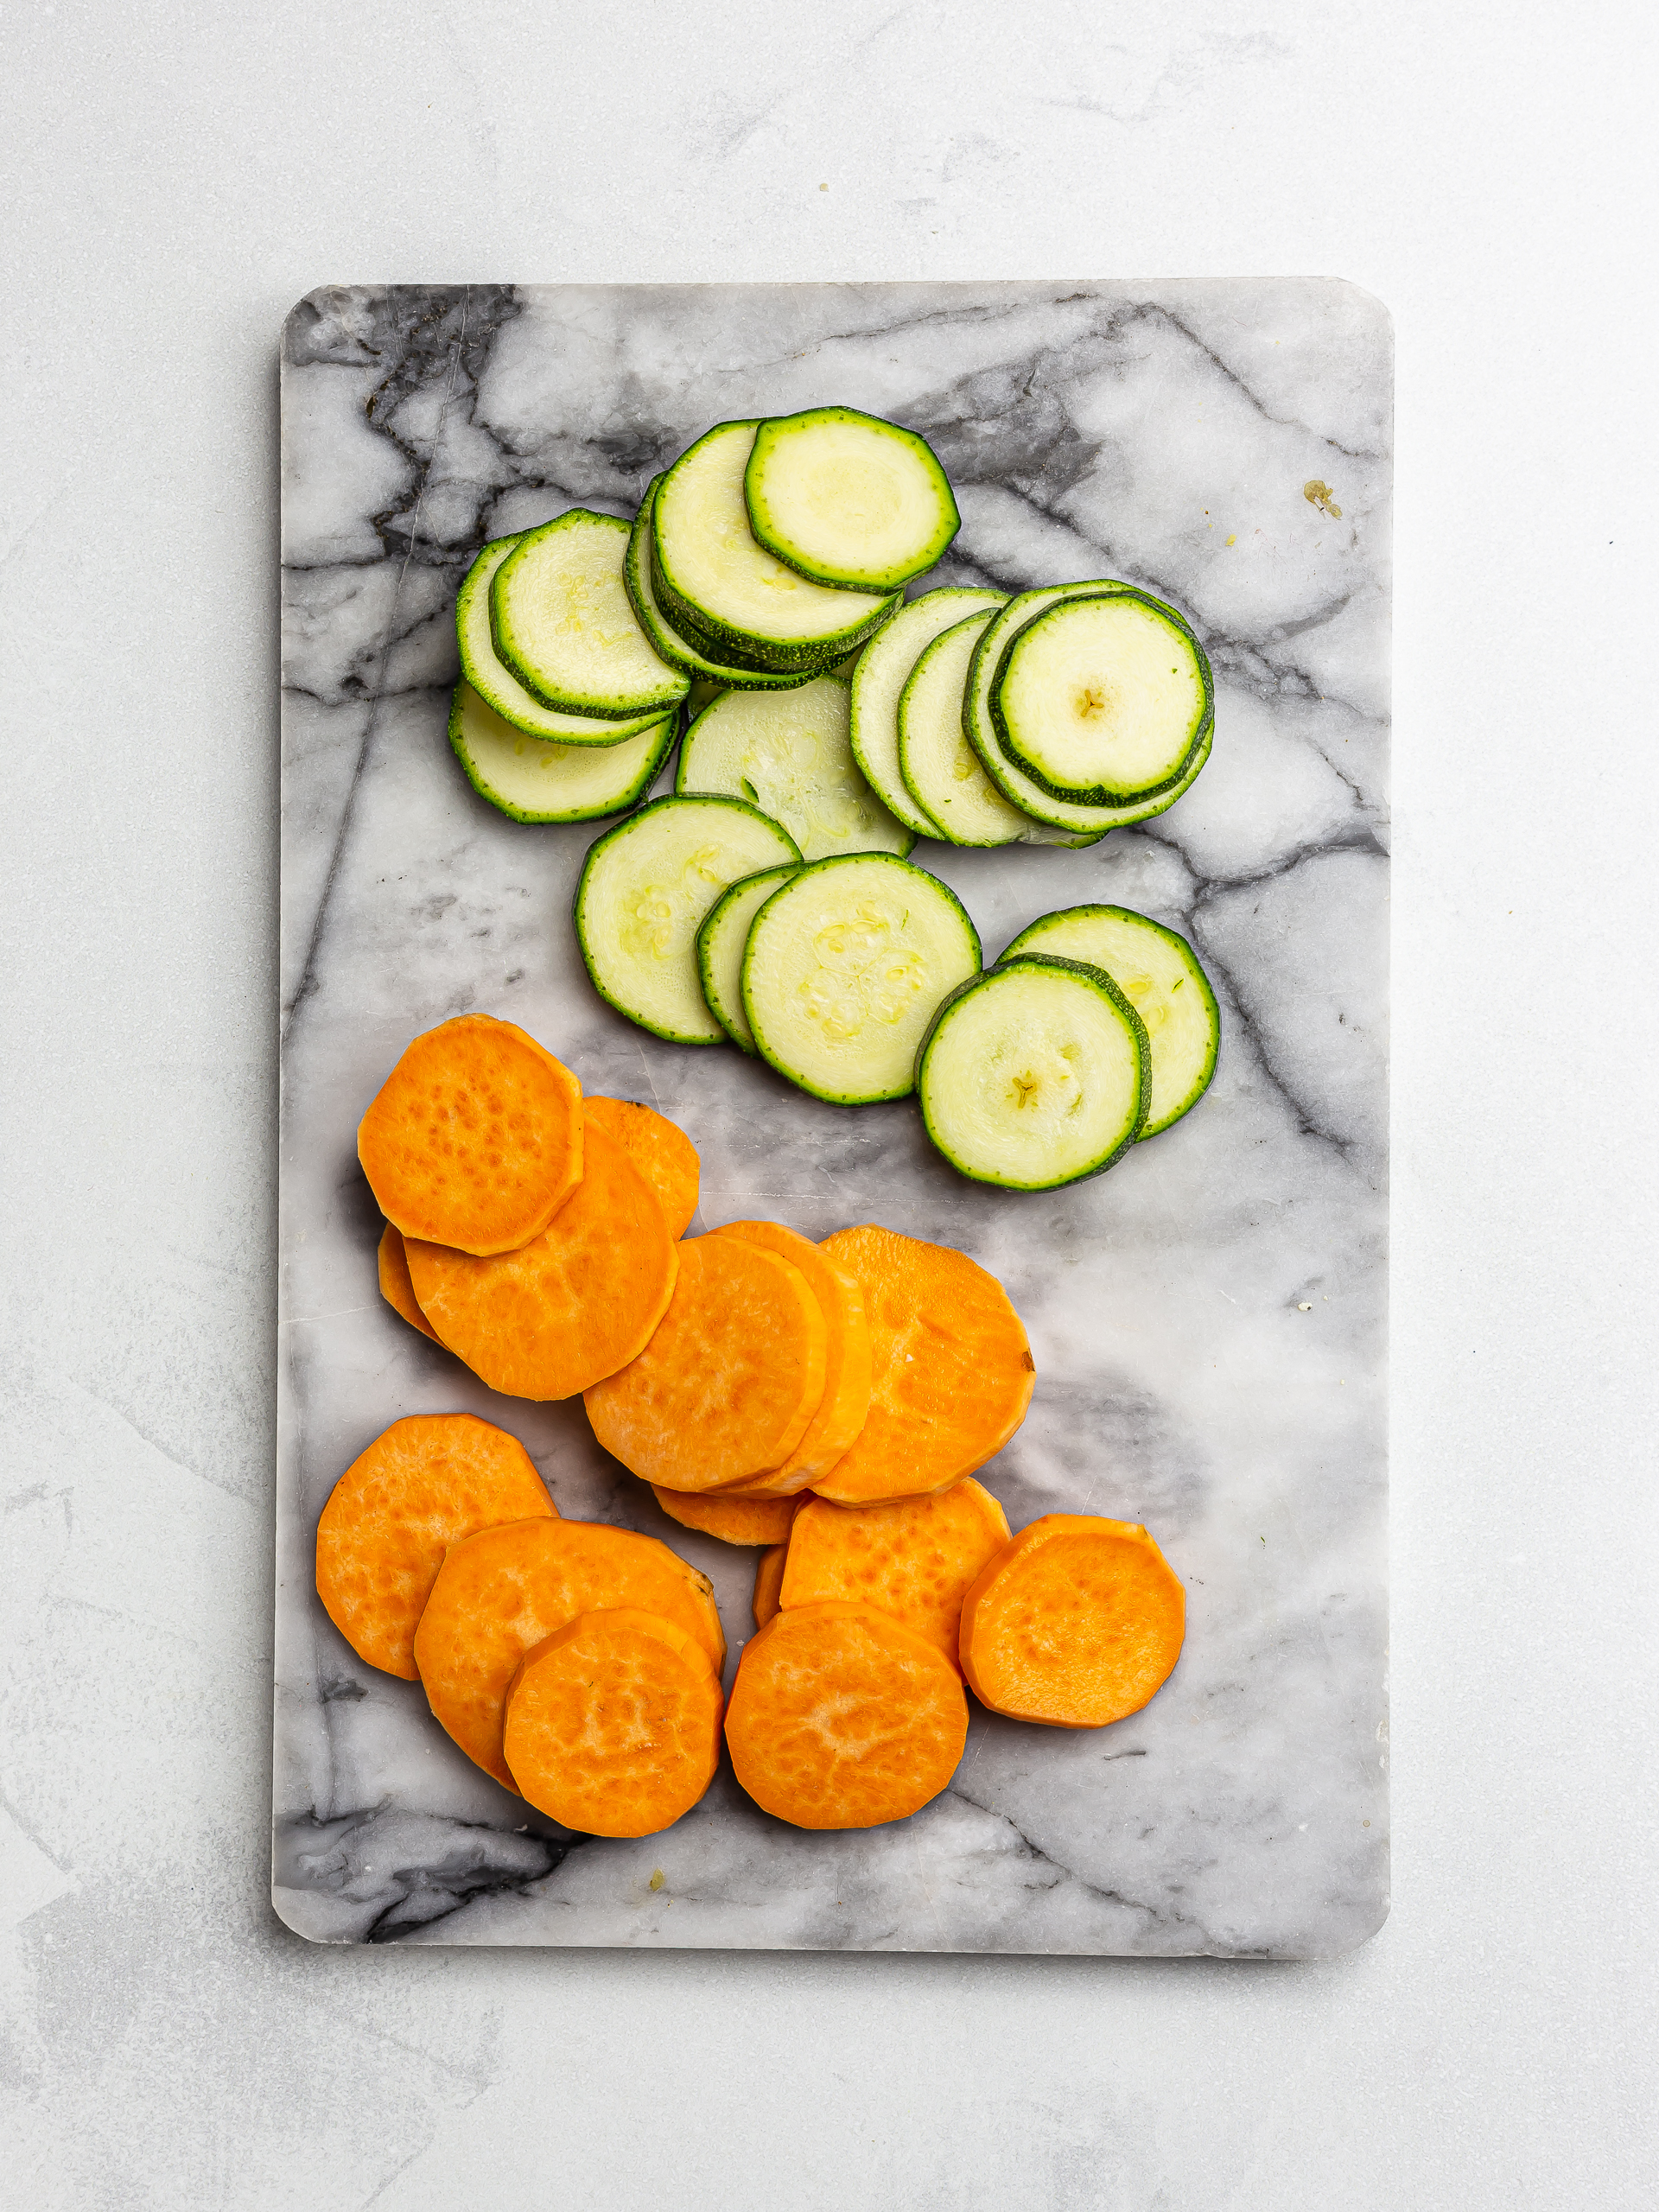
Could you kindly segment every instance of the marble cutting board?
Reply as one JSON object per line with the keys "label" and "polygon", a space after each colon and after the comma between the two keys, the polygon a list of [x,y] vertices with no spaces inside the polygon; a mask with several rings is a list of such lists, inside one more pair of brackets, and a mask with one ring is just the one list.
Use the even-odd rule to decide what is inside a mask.
{"label": "marble cutting board", "polygon": [[[320,1942],[1324,1956],[1363,1942],[1386,1914],[1385,1252],[1389,325],[1376,301],[1339,282],[1287,281],[737,287],[355,287],[316,292],[284,329],[283,1022],[274,1899],[289,1927]],[[499,1400],[378,1300],[375,1211],[353,1156],[356,1120],[410,1035],[469,1007],[517,1020],[569,1061],[589,1090],[645,1099],[683,1123],[704,1163],[700,1226],[766,1214],[815,1236],[867,1217],[963,1248],[1002,1280],[1030,1328],[1039,1378],[1027,1423],[983,1475],[1017,1527],[1045,1510],[1091,1510],[1147,1522],[1188,1587],[1190,1630],[1177,1673],[1144,1712],[1098,1733],[1023,1727],[978,1712],[950,1789],[912,1821],[872,1833],[806,1835],[760,1815],[726,1774],[672,1831],[633,1844],[570,1837],[472,1768],[428,1715],[420,1690],[361,1665],[321,1612],[310,1580],[315,1519],[338,1473],[397,1416],[471,1408],[523,1439],[562,1511],[663,1535],[713,1577],[734,1662],[747,1632],[753,1557],[676,1528],[591,1439],[581,1408]],[[648,479],[713,421],[833,400],[894,416],[925,431],[957,486],[964,526],[933,582],[1019,588],[1109,574],[1144,583],[1183,607],[1211,652],[1218,687],[1213,759],[1173,810],[1089,849],[916,850],[965,899],[990,958],[1037,914],[1090,899],[1128,903],[1188,933],[1216,984],[1224,1028],[1217,1080],[1196,1111],[1100,1179],[1043,1197],[992,1192],[960,1180],[928,1147],[912,1103],[835,1110],[732,1052],[659,1044],[610,1012],[586,983],[568,916],[588,829],[518,826],[474,796],[445,743],[455,588],[480,542],[579,505],[630,514]]]}

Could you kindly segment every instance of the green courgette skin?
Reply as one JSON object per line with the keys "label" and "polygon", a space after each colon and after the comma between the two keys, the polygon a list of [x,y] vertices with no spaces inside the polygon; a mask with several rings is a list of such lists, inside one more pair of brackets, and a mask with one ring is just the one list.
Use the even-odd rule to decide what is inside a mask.
{"label": "green courgette skin", "polygon": [[[833,588],[899,589],[938,563],[958,533],[962,520],[948,477],[929,443],[917,432],[858,410],[839,405],[803,410],[791,416],[762,419],[745,474],[745,501],[754,540],[775,558],[810,581]],[[903,570],[874,577],[855,577],[814,565],[767,524],[764,499],[758,493],[768,448],[777,441],[818,423],[853,423],[872,426],[925,456],[925,467],[943,496],[941,527]]]}
{"label": "green courgette skin", "polygon": [[1110,588],[1077,592],[1056,605],[1093,598],[1132,598],[1147,606],[1184,636],[1197,660],[1205,703],[1188,748],[1177,767],[1153,785],[1134,792],[1116,792],[1105,786],[1065,787],[1049,779],[1020,751],[1009,732],[1001,706],[1001,688],[1014,647],[1025,632],[1053,609],[1046,607],[1012,632],[1001,651],[990,695],[990,714],[997,741],[1009,763],[1050,796],[1079,806],[1139,807],[1173,791],[1186,778],[1201,747],[1206,750],[1214,723],[1214,683],[1211,664],[1197,636],[1178,610],[1148,593],[1128,585],[1113,584]]}
{"label": "green courgette skin", "polygon": [[662,678],[652,682],[649,694],[621,703],[596,694],[555,696],[524,655],[521,641],[515,639],[503,611],[514,572],[534,556],[537,548],[556,534],[595,524],[627,534],[630,526],[618,518],[577,507],[570,509],[546,524],[525,532],[493,578],[490,588],[490,609],[493,641],[498,656],[524,687],[552,709],[606,721],[638,721],[642,713],[666,714],[675,709],[689,687],[684,672],[662,663],[646,633],[642,632],[644,643],[662,668]]}
{"label": "green courgette skin", "polygon": [[[784,675],[723,660],[715,653],[705,652],[701,640],[671,626],[652,597],[656,586],[654,560],[652,547],[652,518],[657,491],[663,480],[660,474],[652,480],[633,524],[624,567],[624,579],[635,614],[659,656],[696,681],[713,682],[725,689],[783,690],[796,688],[810,680],[812,672]],[[688,696],[687,711],[693,714]]]}
{"label": "green courgette skin", "polygon": [[601,803],[582,808],[549,811],[531,811],[518,806],[489,787],[466,748],[461,684],[453,692],[448,729],[448,741],[468,781],[480,798],[512,820],[526,824],[562,824],[601,820],[632,810],[659,772],[679,731],[677,711],[661,718],[658,740],[629,787]]}
{"label": "green courgette skin", "polygon": [[[965,1179],[994,1187],[1034,1192],[1062,1187],[1103,1174],[1119,1161],[1139,1138],[1144,1126],[1152,1082],[1149,1036],[1133,1004],[1109,974],[1090,964],[1058,957],[1033,954],[1011,961],[1007,957],[950,992],[937,1010],[918,1051],[914,1085],[929,1137],[943,1157]],[[1134,1126],[1109,1154],[1077,1173],[1045,1183],[1014,1183],[977,1173],[960,1164],[940,1137],[927,1110],[923,1080],[928,1054],[948,1013],[962,999],[1022,966],[1067,971],[1085,978],[1107,997],[1127,1023],[1135,1045],[1139,1070],[1140,1112]]]}

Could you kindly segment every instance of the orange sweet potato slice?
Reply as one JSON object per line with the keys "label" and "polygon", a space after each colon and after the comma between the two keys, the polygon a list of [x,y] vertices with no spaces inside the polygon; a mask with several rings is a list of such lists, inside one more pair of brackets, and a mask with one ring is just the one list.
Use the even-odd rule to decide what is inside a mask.
{"label": "orange sweet potato slice", "polygon": [[378,1277],[382,1296],[404,1319],[436,1343],[436,1332],[427,1320],[415,1296],[402,1235],[393,1224],[386,1223],[378,1251]]}
{"label": "orange sweet potato slice", "polygon": [[785,1541],[800,1501],[798,1497],[734,1498],[724,1493],[705,1494],[684,1493],[652,1484],[652,1490],[661,1509],[680,1524],[737,1546],[774,1546]]}
{"label": "orange sweet potato slice", "polygon": [[1102,1726],[1137,1711],[1149,1700],[1176,1665],[1185,1637],[1185,1590],[1145,1528],[1103,1517],[1056,1514],[1033,1521],[988,1562],[967,1594],[962,1611],[960,1651],[966,1676],[982,1703],[1017,1719],[1076,1728]]}
{"label": "orange sweet potato slice", "polygon": [[751,1611],[756,1629],[760,1630],[779,1611],[779,1596],[785,1567],[788,1546],[786,1542],[775,1545],[766,1551],[757,1564]]}
{"label": "orange sweet potato slice", "polygon": [[642,1104],[613,1098],[591,1096],[584,1100],[584,1117],[588,1126],[598,1125],[620,1144],[658,1196],[672,1236],[677,1240],[683,1236],[696,1211],[699,1196],[700,1161],[696,1150],[682,1130],[665,1116]]}
{"label": "orange sweet potato slice", "polygon": [[1008,1523],[1000,1503],[977,1482],[967,1478],[941,1493],[851,1509],[816,1498],[802,1509],[791,1532],[779,1602],[785,1608],[830,1599],[861,1603],[893,1616],[939,1646],[956,1663],[963,1598],[988,1563],[1009,1541]]}
{"label": "orange sweet potato slice", "polygon": [[940,1491],[978,1469],[1002,1448],[1024,1419],[1033,1387],[1034,1366],[1025,1330],[999,1282],[963,1254],[870,1224],[842,1230],[824,1241],[824,1251],[859,1283],[870,1326],[873,1362],[872,1402],[865,1427],[845,1456],[812,1486],[818,1494],[843,1504],[859,1504]]}
{"label": "orange sweet potato slice", "polygon": [[524,1031],[484,1014],[470,1014],[445,1022],[411,1042],[364,1116],[358,1131],[359,1159],[383,1214],[405,1235],[482,1255],[515,1249],[541,1233],[583,1174],[583,1120],[580,1086],[575,1077]]}
{"label": "orange sweet potato slice", "polygon": [[697,1640],[668,1620],[632,1608],[584,1612],[526,1652],[516,1670],[505,1707],[504,1755],[520,1795],[531,1805],[568,1827],[600,1837],[630,1838],[655,1834],[674,1823],[703,1796],[718,1768],[723,1705],[719,1675]]}
{"label": "orange sweet potato slice", "polygon": [[620,1145],[596,1127],[588,1130],[583,1180],[544,1231],[525,1247],[491,1257],[478,1257],[435,1243],[406,1238],[405,1249],[415,1297],[441,1340],[493,1389],[507,1395],[543,1401],[569,1398],[628,1364],[645,1347],[669,1304],[682,1248],[670,1237],[658,1201]]}
{"label": "orange sweet potato slice", "polygon": [[871,1375],[870,1335],[861,1293],[855,1281],[809,1240],[781,1224],[746,1220],[726,1225],[713,1233],[739,1239],[776,1254],[801,1269],[823,1313],[827,1331],[824,1389],[817,1410],[790,1459],[774,1473],[741,1487],[756,1496],[787,1495],[805,1489],[843,1457],[863,1428],[870,1406]]}
{"label": "orange sweet potato slice", "polygon": [[433,1715],[466,1753],[509,1789],[515,1786],[502,1749],[505,1705],[515,1671],[524,1654],[582,1613],[623,1609],[649,1612],[670,1622],[700,1643],[717,1672],[724,1665],[725,1643],[709,1580],[657,1540],[610,1526],[574,1521],[527,1520],[487,1529],[453,1546],[442,1562],[415,1635],[415,1656]]}
{"label": "orange sweet potato slice", "polygon": [[961,1676],[937,1645],[888,1615],[854,1604],[823,1603],[778,1611],[744,1649],[727,1714],[726,1734],[738,1781],[761,1809],[804,1829],[864,1828],[905,1818],[945,1788],[962,1756],[969,1716]]}
{"label": "orange sweet potato slice", "polygon": [[827,1332],[823,1314],[803,1274],[788,1262],[733,1237],[708,1236],[680,1243],[680,1272],[663,1320],[638,1358],[584,1394],[588,1412],[599,1442],[638,1476],[675,1491],[699,1493],[774,1471],[798,1446],[823,1395]]}
{"label": "orange sweet potato slice", "polygon": [[557,1516],[530,1456],[515,1438],[474,1415],[410,1416],[394,1422],[343,1473],[322,1510],[316,1539],[316,1584],[327,1615],[359,1656],[372,1666],[408,1680],[419,1679],[414,1655],[414,1633],[449,1546],[492,1524]]}

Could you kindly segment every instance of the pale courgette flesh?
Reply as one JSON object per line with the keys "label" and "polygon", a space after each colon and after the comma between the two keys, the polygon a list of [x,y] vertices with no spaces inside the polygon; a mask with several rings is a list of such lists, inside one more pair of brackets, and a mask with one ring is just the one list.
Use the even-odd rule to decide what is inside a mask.
{"label": "pale courgette flesh", "polygon": [[630,526],[618,518],[576,508],[524,535],[495,573],[490,589],[492,632],[498,654],[521,682],[548,703],[566,711],[621,721],[651,711],[660,715],[677,706],[690,686],[687,676],[662,659],[636,618],[623,575]]}
{"label": "pale courgette flesh", "polygon": [[990,609],[970,615],[925,646],[905,684],[898,708],[899,766],[911,796],[937,825],[934,834],[958,846],[997,847],[1020,842],[1033,826],[1029,818],[1007,801],[990,780],[962,730],[962,704],[966,677],[976,640],[994,615]]}
{"label": "pale courgette flesh", "polygon": [[760,906],[798,870],[787,862],[740,880],[719,894],[697,931],[696,944],[699,977],[706,1003],[731,1040],[750,1057],[758,1056],[753,1033],[742,1007],[741,971],[750,926]]}
{"label": "pale courgette flesh", "polygon": [[590,821],[625,811],[639,802],[660,769],[674,741],[678,718],[671,714],[637,735],[605,747],[547,742],[508,723],[463,680],[454,688],[448,723],[448,741],[478,795],[516,820],[531,824]]}
{"label": "pale courgette flesh", "polygon": [[811,680],[810,672],[781,673],[756,670],[705,652],[690,636],[675,627],[663,613],[655,589],[651,532],[655,496],[663,479],[657,477],[649,486],[632,530],[624,566],[625,583],[637,618],[658,653],[665,662],[683,671],[691,680],[688,707],[694,715],[707,704],[715,690],[738,689],[761,690],[793,689]]}
{"label": "pale courgette flesh", "polygon": [[473,691],[505,721],[533,737],[563,745],[613,746],[656,727],[661,709],[621,721],[563,712],[537,698],[503,662],[495,649],[490,618],[490,588],[498,569],[529,532],[519,532],[486,543],[476,557],[459,590],[456,607],[457,642],[462,675]]}
{"label": "pale courgette flesh", "polygon": [[906,603],[861,651],[851,678],[850,743],[860,768],[881,803],[919,836],[938,836],[938,826],[917,803],[904,781],[899,756],[898,705],[906,683],[921,653],[933,639],[971,614],[1006,605],[1007,594],[991,590],[943,587]]}
{"label": "pale courgette flesh", "polygon": [[893,817],[872,792],[850,751],[849,685],[836,676],[826,674],[782,695],[731,690],[718,698],[693,721],[682,747],[675,789],[744,798],[787,829],[808,861],[840,853],[877,850],[907,855],[915,840],[911,830]]}
{"label": "pale courgette flesh", "polygon": [[961,518],[945,473],[926,442],[914,432],[849,408],[829,406],[760,422],[745,470],[744,493],[752,533],[759,544],[802,575],[823,584],[867,589],[893,590],[935,564],[957,535]]}

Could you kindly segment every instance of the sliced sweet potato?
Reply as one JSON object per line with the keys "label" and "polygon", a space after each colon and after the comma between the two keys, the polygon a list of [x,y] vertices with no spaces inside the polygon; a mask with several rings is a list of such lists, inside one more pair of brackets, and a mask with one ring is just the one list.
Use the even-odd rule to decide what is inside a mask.
{"label": "sliced sweet potato", "polygon": [[738,1781],[761,1809],[804,1829],[863,1828],[907,1817],[947,1785],[962,1756],[969,1716],[961,1676],[936,1644],[888,1615],[854,1604],[824,1603],[778,1611],[745,1647],[727,1714],[726,1734]]}
{"label": "sliced sweet potato", "polygon": [[378,1281],[383,1297],[402,1318],[435,1342],[438,1341],[435,1332],[427,1320],[415,1296],[402,1235],[393,1224],[386,1223],[378,1251]]}
{"label": "sliced sweet potato", "polygon": [[752,1611],[756,1629],[761,1629],[779,1611],[779,1595],[785,1569],[788,1545],[785,1542],[775,1545],[766,1551],[757,1564],[752,1604]]}
{"label": "sliced sweet potato", "polygon": [[1185,1636],[1185,1590],[1145,1528],[1103,1517],[1056,1514],[1033,1521],[988,1562],[967,1594],[962,1611],[960,1652],[966,1677],[983,1703],[1012,1718],[1067,1727],[1100,1727],[1138,1710],[1148,1701],[1175,1667]]}
{"label": "sliced sweet potato", "polygon": [[569,1398],[626,1366],[645,1347],[669,1304],[682,1248],[670,1236],[659,1202],[620,1146],[596,1126],[587,1132],[585,1173],[575,1192],[542,1234],[519,1249],[490,1257],[476,1257],[440,1244],[407,1238],[405,1249],[414,1294],[439,1338],[493,1389],[508,1395],[541,1401]]}
{"label": "sliced sweet potato", "polygon": [[593,1835],[625,1839],[654,1834],[671,1825],[702,1797],[718,1767],[723,1704],[719,1674],[696,1639],[668,1620],[636,1609],[584,1612],[524,1654],[506,1699],[503,1749],[514,1783],[527,1802],[568,1827]]}
{"label": "sliced sweet potato", "polygon": [[745,1220],[723,1226],[714,1234],[734,1237],[773,1252],[801,1269],[824,1315],[826,1328],[825,1382],[819,1406],[795,1452],[775,1473],[741,1487],[758,1497],[785,1495],[805,1489],[843,1457],[861,1430],[869,1411],[871,1382],[870,1336],[861,1290],[852,1278],[805,1237],[779,1224]]}
{"label": "sliced sweet potato", "polygon": [[580,1084],[572,1072],[516,1025],[472,1014],[445,1022],[410,1044],[361,1120],[358,1134],[359,1158],[382,1213],[405,1235],[481,1255],[516,1249],[540,1233],[581,1180],[583,1172],[583,1120]]}
{"label": "sliced sweet potato", "polygon": [[776,1471],[798,1446],[823,1395],[827,1330],[823,1314],[801,1270],[773,1254],[731,1237],[708,1236],[681,1243],[679,1274],[666,1313],[648,1344],[630,1364],[584,1393],[588,1415],[600,1442],[636,1475],[676,1491],[701,1493]]}
{"label": "sliced sweet potato", "polygon": [[682,1130],[664,1116],[643,1104],[612,1098],[589,1096],[584,1100],[584,1116],[588,1125],[597,1124],[622,1146],[660,1200],[672,1237],[683,1237],[696,1211],[699,1195],[700,1162],[696,1150]]}
{"label": "sliced sweet potato", "polygon": [[681,1492],[652,1484],[652,1490],[661,1510],[682,1525],[737,1546],[773,1546],[785,1541],[801,1499],[794,1496],[774,1498],[734,1498],[724,1493],[700,1494]]}
{"label": "sliced sweet potato", "polygon": [[870,1224],[839,1231],[824,1241],[823,1249],[861,1286],[868,1318],[873,1357],[872,1402],[865,1427],[845,1456],[811,1487],[840,1504],[859,1504],[940,1491],[982,1466],[1006,1445],[1026,1415],[1034,1381],[1034,1366],[1025,1330],[999,1282],[963,1254]]}
{"label": "sliced sweet potato", "polygon": [[890,1614],[935,1643],[956,1662],[963,1599],[987,1564],[1010,1540],[1007,1520],[998,1501],[970,1478],[939,1493],[858,1508],[843,1507],[817,1497],[802,1509],[791,1531],[779,1604],[786,1608],[831,1599],[862,1603]]}
{"label": "sliced sweet potato", "polygon": [[647,1612],[665,1619],[697,1641],[717,1671],[724,1665],[724,1640],[709,1580],[657,1540],[609,1526],[579,1521],[526,1520],[484,1530],[452,1547],[440,1568],[415,1636],[415,1657],[432,1713],[452,1738],[477,1764],[509,1788],[515,1786],[501,1748],[505,1704],[514,1674],[524,1653],[582,1613],[620,1609]]}
{"label": "sliced sweet potato", "polygon": [[524,1446],[508,1433],[469,1414],[408,1417],[394,1422],[345,1471],[323,1509],[316,1537],[316,1585],[326,1611],[354,1651],[368,1664],[410,1681],[419,1679],[414,1655],[415,1630],[449,1546],[494,1523],[557,1518],[556,1510]]}

